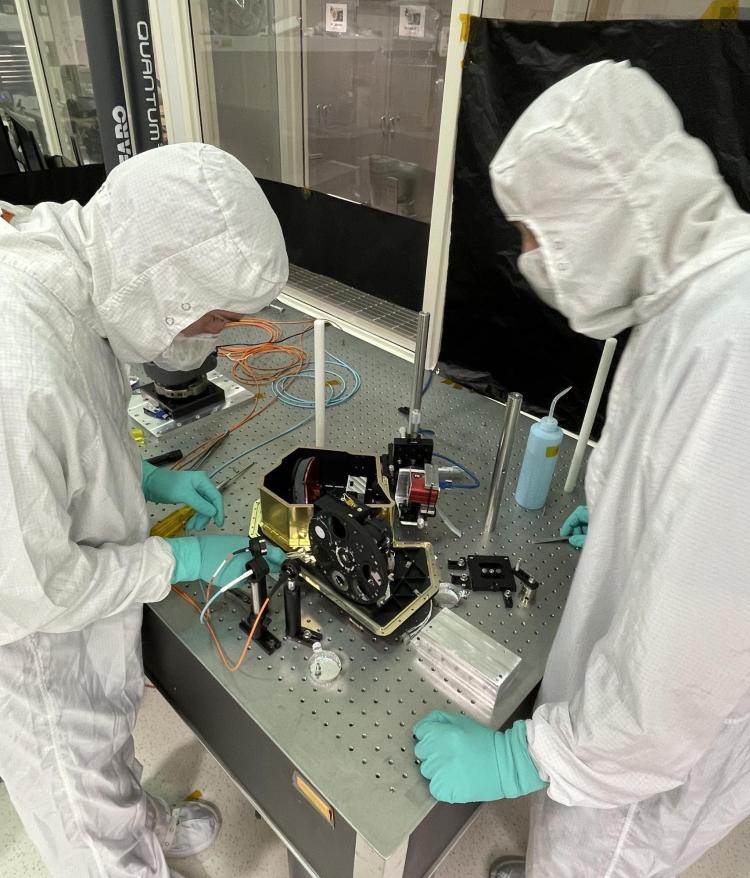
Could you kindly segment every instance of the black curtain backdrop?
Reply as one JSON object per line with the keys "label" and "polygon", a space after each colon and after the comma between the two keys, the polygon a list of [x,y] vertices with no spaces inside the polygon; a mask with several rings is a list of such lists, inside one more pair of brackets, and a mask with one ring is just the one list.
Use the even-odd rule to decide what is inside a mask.
{"label": "black curtain backdrop", "polygon": [[44,201],[64,202],[70,200],[85,204],[105,180],[105,173],[103,164],[92,164],[78,167],[58,168],[0,175],[0,198],[13,204],[26,205],[35,205]]}
{"label": "black curtain backdrop", "polygon": [[490,372],[501,391],[521,390],[529,409],[541,414],[556,393],[572,383],[574,389],[558,406],[563,426],[578,430],[601,351],[601,344],[572,332],[562,317],[541,303],[516,270],[519,236],[501,215],[492,195],[487,168],[498,147],[524,109],[549,86],[586,65],[603,59],[626,60],[648,71],[670,95],[682,113],[687,131],[707,143],[743,209],[750,209],[749,147],[750,143],[750,23],[706,21],[640,21],[533,24],[473,19],[464,67],[456,156],[452,231],[442,359],[470,369]]}
{"label": "black curtain backdrop", "polygon": [[421,309],[425,274],[429,225],[407,217],[398,216],[321,193],[266,180],[258,180],[279,219],[284,234],[290,262],[391,302],[417,311]]}

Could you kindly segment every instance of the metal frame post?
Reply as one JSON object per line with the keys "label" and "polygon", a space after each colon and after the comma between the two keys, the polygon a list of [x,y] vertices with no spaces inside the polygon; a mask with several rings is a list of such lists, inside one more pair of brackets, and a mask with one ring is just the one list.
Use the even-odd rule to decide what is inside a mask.
{"label": "metal frame post", "polygon": [[183,0],[149,0],[149,6],[157,64],[164,106],[168,139],[169,143],[196,142],[203,140],[201,128],[201,113],[199,103],[196,67],[194,58],[189,4]]}
{"label": "metal frame post", "polygon": [[302,8],[300,0],[275,0],[276,65],[278,98],[281,171],[281,181],[294,186],[302,187],[307,184],[308,176],[305,159],[306,153],[303,94],[303,59]]}
{"label": "metal frame post", "polygon": [[463,62],[469,31],[469,17],[481,15],[482,0],[455,0],[452,7],[440,126],[423,301],[422,308],[433,316],[432,335],[428,351],[427,362],[429,368],[434,368],[439,356],[442,333],[451,232],[452,210],[452,196],[456,140],[460,105]]}
{"label": "metal frame post", "polygon": [[19,20],[19,24],[26,50],[33,81],[39,105],[45,136],[47,142],[46,146],[50,155],[63,155],[63,149],[54,109],[50,95],[46,74],[29,0],[16,0],[16,12]]}

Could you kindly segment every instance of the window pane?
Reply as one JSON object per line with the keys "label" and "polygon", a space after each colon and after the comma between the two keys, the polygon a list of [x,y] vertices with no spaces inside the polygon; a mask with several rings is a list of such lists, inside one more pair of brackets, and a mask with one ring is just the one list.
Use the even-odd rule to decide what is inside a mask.
{"label": "window pane", "polygon": [[281,151],[281,134],[284,123],[280,120],[279,103],[279,82],[277,74],[277,38],[274,32],[274,0],[191,0],[191,14],[204,141],[219,146],[236,156],[258,177],[283,182]]}
{"label": "window pane", "polygon": [[398,5],[386,0],[303,0],[301,7],[293,0],[190,0],[204,140],[231,151],[261,178],[303,186],[406,217],[430,221],[450,15],[450,0]]}
{"label": "window pane", "polygon": [[90,73],[81,17],[79,0],[30,0],[33,18],[63,154],[68,160],[89,163],[102,162],[102,154]]}
{"label": "window pane", "polygon": [[0,110],[5,111],[4,115],[12,114],[19,124],[34,134],[41,149],[49,152],[38,101],[14,0],[1,0],[0,5]]}
{"label": "window pane", "polygon": [[372,206],[385,211],[430,222],[450,16],[450,0],[435,0],[428,4],[395,4],[382,0],[332,2],[305,0],[303,25],[304,71],[307,98],[305,108],[308,184],[311,188]]}

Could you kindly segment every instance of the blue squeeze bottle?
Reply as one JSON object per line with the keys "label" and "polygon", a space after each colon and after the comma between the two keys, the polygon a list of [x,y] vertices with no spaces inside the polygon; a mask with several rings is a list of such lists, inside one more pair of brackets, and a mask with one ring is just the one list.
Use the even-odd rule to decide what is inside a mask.
{"label": "blue squeeze bottle", "polygon": [[569,387],[554,398],[551,405],[549,414],[531,427],[515,495],[517,503],[522,507],[529,510],[539,510],[545,505],[554,473],[563,436],[562,431],[553,415],[558,400],[573,388]]}

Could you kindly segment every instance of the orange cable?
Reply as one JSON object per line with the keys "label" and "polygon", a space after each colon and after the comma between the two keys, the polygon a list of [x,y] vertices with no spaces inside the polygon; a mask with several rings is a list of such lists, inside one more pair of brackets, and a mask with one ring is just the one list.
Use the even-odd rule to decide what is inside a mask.
{"label": "orange cable", "polygon": [[[206,622],[206,626],[208,630],[220,659],[225,668],[231,673],[236,672],[241,666],[247,656],[256,631],[261,620],[269,604],[269,598],[266,598],[246,639],[239,657],[237,661],[233,664],[230,663],[214,629],[210,622]],[[174,585],[170,588],[199,613],[202,611],[200,605],[189,595],[181,589]]]}
{"label": "orange cable", "polygon": [[[308,324],[307,328],[300,334],[303,335],[313,327],[309,320],[273,322],[259,318],[244,318],[226,326],[247,326],[261,329],[267,333],[268,339],[260,344],[248,345],[235,344],[219,346],[218,352],[232,362],[232,375],[239,383],[252,385],[255,390],[252,408],[248,414],[224,431],[211,437],[187,453],[182,459],[172,466],[173,469],[185,469],[206,450],[226,435],[232,433],[260,415],[278,401],[276,397],[258,409],[262,386],[287,375],[295,376],[303,370],[307,361],[307,354],[301,346],[275,344],[283,337],[279,326]],[[285,367],[268,367],[261,365],[251,365],[250,361],[258,357],[276,353],[284,354],[290,359]]]}

